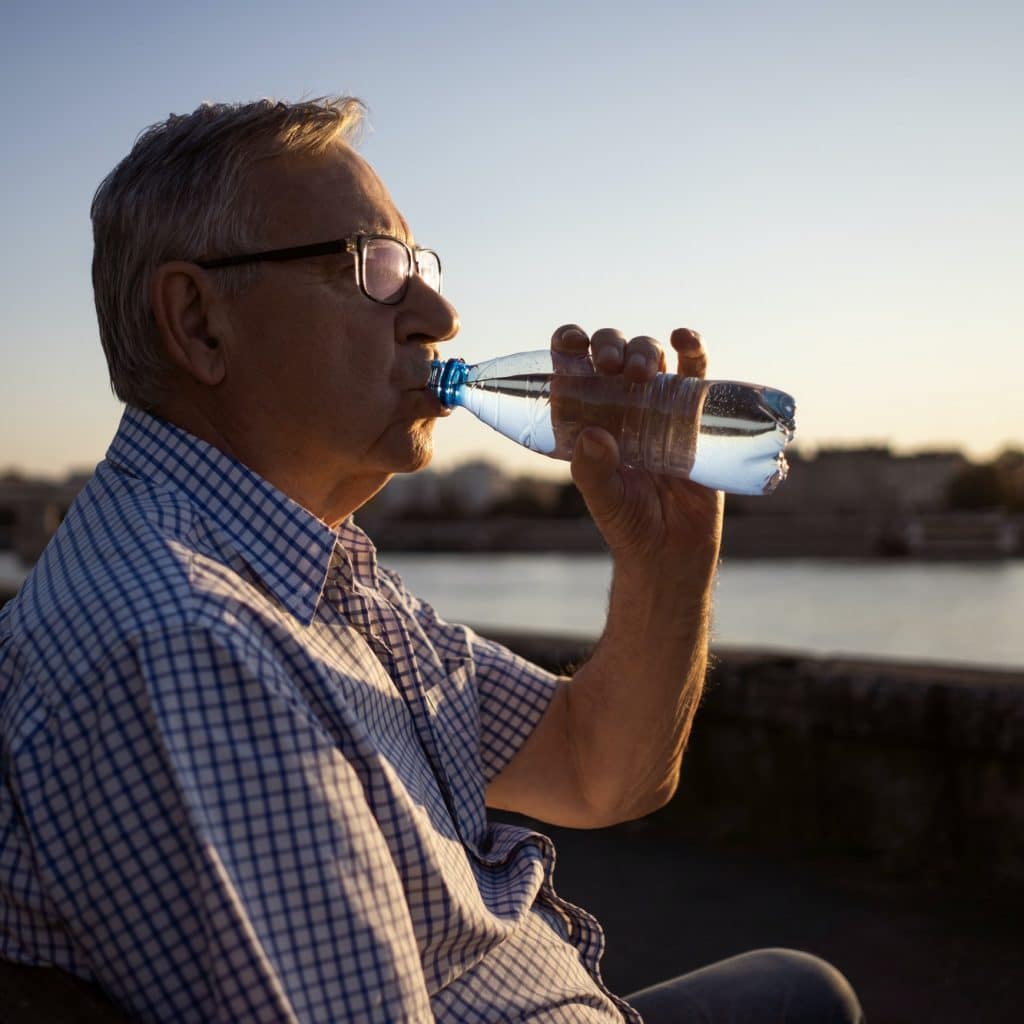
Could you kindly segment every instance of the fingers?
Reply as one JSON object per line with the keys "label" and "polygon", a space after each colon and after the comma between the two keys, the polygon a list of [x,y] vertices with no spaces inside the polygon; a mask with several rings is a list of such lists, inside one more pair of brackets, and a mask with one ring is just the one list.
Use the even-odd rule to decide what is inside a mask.
{"label": "fingers", "polygon": [[663,349],[656,339],[648,336],[639,336],[627,341],[626,336],[620,331],[609,328],[599,330],[589,339],[581,327],[575,324],[568,324],[558,328],[553,334],[551,343],[553,351],[570,356],[584,356],[589,349],[595,369],[602,374],[622,374],[631,382],[644,382],[652,378],[656,373],[665,371],[667,366]]}
{"label": "fingers", "polygon": [[658,342],[650,336],[638,336],[628,340],[621,331],[607,328],[595,332],[591,339],[591,347],[594,364],[600,374],[622,374],[629,382],[640,383],[648,381],[665,366],[664,352]]}
{"label": "fingers", "polygon": [[688,328],[678,328],[671,333],[671,343],[678,355],[678,366],[677,373],[681,376],[698,377],[702,378],[706,376],[707,368],[707,353],[699,333]]}
{"label": "fingers", "polygon": [[[551,345],[554,351],[574,357],[584,357],[589,350],[593,364],[598,373],[613,375],[621,373],[629,382],[642,383],[648,381],[658,372],[667,372],[668,366],[664,350],[657,340],[648,336],[638,336],[628,340],[621,330],[601,328],[589,338],[580,325],[568,324],[560,327],[553,333]],[[677,328],[671,334],[671,344],[678,354],[677,371],[681,376],[704,377],[707,371],[707,353],[698,332],[688,328]]]}

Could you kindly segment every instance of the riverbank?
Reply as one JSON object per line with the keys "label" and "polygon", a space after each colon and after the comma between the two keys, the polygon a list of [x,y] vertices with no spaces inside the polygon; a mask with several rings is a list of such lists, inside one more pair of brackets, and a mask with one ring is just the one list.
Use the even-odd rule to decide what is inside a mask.
{"label": "riverbank", "polygon": [[[824,559],[934,561],[1001,561],[1024,558],[1024,516],[1000,512],[952,512],[921,515],[790,511],[783,515],[750,514],[745,505],[731,509],[728,502],[722,549],[724,559]],[[371,507],[357,515],[357,521],[372,537],[381,553],[530,553],[593,554],[607,551],[603,540],[590,517],[492,515],[479,517],[458,516],[397,518],[381,515]],[[32,564],[28,557],[13,550],[0,550],[0,604],[12,597]],[[32,550],[38,554],[47,539],[39,535]]]}
{"label": "riverbank", "polygon": [[[723,538],[723,556],[733,558],[873,558],[981,560],[1024,557],[1024,527],[1020,518],[998,513],[949,513],[924,516],[886,516],[878,514],[796,513],[781,516],[727,514]],[[573,518],[497,516],[481,518],[393,519],[369,517],[359,519],[382,552],[536,552],[589,553],[605,551],[605,545],[592,521],[588,517]]]}

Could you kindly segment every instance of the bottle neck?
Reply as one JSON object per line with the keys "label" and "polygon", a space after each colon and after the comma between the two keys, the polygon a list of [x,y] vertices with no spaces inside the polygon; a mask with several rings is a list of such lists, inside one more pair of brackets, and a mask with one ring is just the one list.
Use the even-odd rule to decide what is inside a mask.
{"label": "bottle neck", "polygon": [[469,373],[469,367],[462,358],[451,358],[443,361],[436,360],[431,362],[431,372],[426,387],[436,396],[443,406],[451,407],[457,404],[457,395]]}

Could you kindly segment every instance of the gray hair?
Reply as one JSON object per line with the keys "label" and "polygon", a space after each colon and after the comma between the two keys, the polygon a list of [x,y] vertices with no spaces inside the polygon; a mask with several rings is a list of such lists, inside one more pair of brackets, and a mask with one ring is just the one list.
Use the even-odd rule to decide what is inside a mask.
{"label": "gray hair", "polygon": [[[320,154],[337,138],[353,142],[365,113],[364,103],[352,97],[327,97],[295,103],[265,100],[244,104],[203,104],[189,115],[175,115],[144,130],[129,153],[98,187],[91,206],[94,240],[92,275],[100,336],[108,365],[112,390],[123,402],[152,410],[165,392],[168,363],[160,347],[149,292],[152,273],[165,261],[239,253],[260,244],[254,225],[258,223],[256,203],[245,183],[246,172],[255,160],[291,153]],[[245,266],[222,271],[221,284],[229,294],[240,294],[253,282],[255,270]]]}

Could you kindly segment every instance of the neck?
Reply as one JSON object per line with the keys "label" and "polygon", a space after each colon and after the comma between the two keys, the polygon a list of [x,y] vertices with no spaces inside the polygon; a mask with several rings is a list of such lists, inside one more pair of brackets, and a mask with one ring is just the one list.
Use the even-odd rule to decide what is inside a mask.
{"label": "neck", "polygon": [[334,528],[365,504],[387,484],[391,474],[380,472],[354,476],[331,472],[330,458],[283,443],[279,433],[261,437],[248,428],[238,428],[219,417],[212,415],[200,405],[178,399],[167,401],[154,410],[156,415],[206,442],[243,464],[328,525]]}

